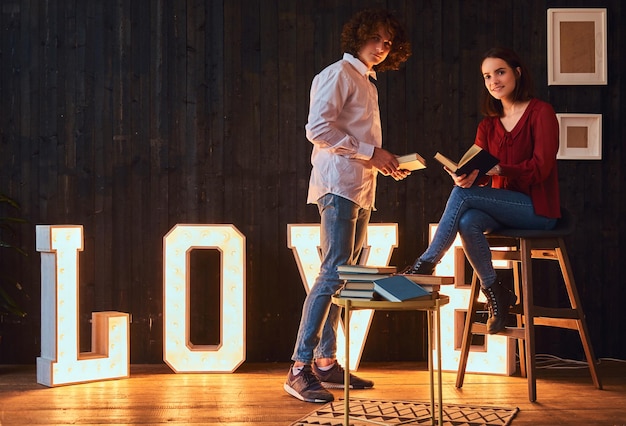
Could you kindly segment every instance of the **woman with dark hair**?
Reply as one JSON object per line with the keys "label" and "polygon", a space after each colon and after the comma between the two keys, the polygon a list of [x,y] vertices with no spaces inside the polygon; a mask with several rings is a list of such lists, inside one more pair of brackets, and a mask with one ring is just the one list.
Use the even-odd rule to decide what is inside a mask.
{"label": "woman with dark hair", "polygon": [[481,62],[481,72],[484,82],[482,109],[484,117],[478,126],[474,143],[500,160],[485,176],[478,178],[478,170],[458,176],[446,168],[455,185],[450,195],[433,239],[425,252],[410,266],[402,272],[408,274],[432,274],[436,265],[450,247],[458,231],[466,254],[481,283],[481,289],[487,300],[489,312],[487,327],[490,335],[504,330],[509,309],[516,301],[516,296],[499,282],[492,264],[491,252],[485,234],[503,228],[532,229],[552,229],[560,216],[560,204],[556,157],[559,145],[559,128],[556,115],[551,105],[534,97],[531,76],[515,52],[505,48],[493,48],[485,53]]}

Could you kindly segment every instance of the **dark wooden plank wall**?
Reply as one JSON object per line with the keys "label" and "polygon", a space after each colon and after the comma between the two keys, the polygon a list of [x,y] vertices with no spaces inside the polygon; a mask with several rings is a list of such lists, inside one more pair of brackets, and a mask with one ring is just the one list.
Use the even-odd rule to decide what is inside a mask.
{"label": "dark wooden plank wall", "polygon": [[[367,6],[388,6],[405,19],[414,44],[414,54],[401,71],[381,75],[379,84],[386,147],[396,153],[417,151],[429,159],[437,149],[456,156],[472,141],[478,120],[477,97],[481,82],[477,63],[482,52],[495,44],[509,45],[518,50],[530,65],[540,97],[552,102],[558,112],[603,113],[603,161],[560,161],[563,201],[581,218],[578,230],[568,242],[597,356],[626,358],[623,334],[625,288],[620,266],[624,253],[625,213],[622,139],[626,133],[623,114],[626,84],[621,78],[621,62],[625,45],[626,9],[619,0],[593,1],[409,1],[277,0],[213,1],[121,0],[117,2],[1,0],[0,23],[0,189],[19,200],[29,224],[19,228],[19,243],[31,253],[27,259],[2,251],[0,262],[3,277],[16,276],[24,290],[9,289],[30,314],[25,319],[3,316],[0,363],[32,362],[39,353],[39,256],[34,248],[35,224],[83,224],[85,231],[85,249],[80,258],[81,335],[83,351],[89,348],[89,320],[92,310],[117,310],[132,313],[131,344],[132,363],[162,361],[162,238],[176,223],[233,223],[247,237],[247,359],[251,361],[285,361],[290,357],[304,293],[291,251],[286,246],[287,223],[318,222],[316,208],[305,204],[308,179],[310,146],[304,136],[310,82],[316,72],[340,57],[338,41],[341,25],[354,11]],[[546,9],[550,7],[607,7],[609,86],[546,86]],[[399,222],[400,245],[391,262],[402,267],[426,247],[428,222],[437,222],[450,188],[449,178],[435,166],[398,183],[381,176],[375,222]],[[417,315],[376,314],[364,356],[364,360],[407,360],[424,355],[423,319]],[[200,342],[216,340],[215,256],[199,252],[191,259],[194,266],[192,333]],[[542,333],[539,349],[574,358],[583,357],[575,335]],[[548,281],[538,297],[561,301],[563,296],[547,289],[558,278],[553,270],[539,268]]]}

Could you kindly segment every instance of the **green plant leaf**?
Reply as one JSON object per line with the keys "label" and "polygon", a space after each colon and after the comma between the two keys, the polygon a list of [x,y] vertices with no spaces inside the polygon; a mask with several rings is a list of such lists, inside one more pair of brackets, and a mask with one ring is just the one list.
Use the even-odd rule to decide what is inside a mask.
{"label": "green plant leaf", "polygon": [[[20,206],[17,201],[3,193],[0,193],[0,205],[2,208],[2,215],[0,215],[0,249],[4,248],[12,250],[24,256],[28,255],[26,251],[19,247],[14,245],[10,242],[12,237],[16,236],[16,232],[13,226],[19,224],[28,223],[25,219],[14,214],[19,214]],[[22,317],[27,315],[0,283],[0,314],[4,313],[13,314]],[[15,210],[12,215],[4,215],[6,208]],[[3,274],[0,278],[7,282],[7,277]],[[16,283],[17,288],[21,290],[19,283]]]}
{"label": "green plant leaf", "polygon": [[16,316],[25,317],[27,313],[22,310],[8,293],[0,286],[0,313],[4,312],[5,313],[15,314]]}

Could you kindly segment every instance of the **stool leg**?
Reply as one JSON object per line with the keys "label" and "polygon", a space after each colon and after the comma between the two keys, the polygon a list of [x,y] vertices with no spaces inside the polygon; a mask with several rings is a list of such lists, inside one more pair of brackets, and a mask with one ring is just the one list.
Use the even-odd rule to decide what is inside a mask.
{"label": "stool leg", "polygon": [[472,327],[476,310],[476,306],[478,302],[479,292],[479,281],[476,273],[474,273],[472,279],[468,309],[465,320],[459,364],[457,373],[456,386],[457,388],[461,388],[463,384],[472,338]]}
{"label": "stool leg", "polygon": [[596,359],[592,347],[584,315],[575,283],[568,256],[565,247],[564,241],[560,238],[556,252],[563,276],[572,309],[576,310],[577,314],[577,322],[578,330],[587,361],[594,384],[598,390],[603,388],[596,368]]}
{"label": "stool leg", "polygon": [[[512,261],[514,264],[512,269],[513,273],[514,291],[518,299],[518,304],[522,305],[523,295],[520,276],[520,262],[516,261]],[[524,339],[517,339],[520,367],[520,373],[521,377],[527,377],[526,368],[525,343]],[[524,317],[523,312],[519,313],[516,313],[516,320],[518,328],[524,328]]]}
{"label": "stool leg", "polygon": [[525,358],[528,387],[529,399],[532,402],[536,401],[536,379],[535,374],[536,370],[535,357],[534,301],[533,294],[532,267],[532,255],[530,243],[526,239],[522,238],[520,242],[522,290],[522,298],[525,321],[525,325],[524,329],[525,335]]}

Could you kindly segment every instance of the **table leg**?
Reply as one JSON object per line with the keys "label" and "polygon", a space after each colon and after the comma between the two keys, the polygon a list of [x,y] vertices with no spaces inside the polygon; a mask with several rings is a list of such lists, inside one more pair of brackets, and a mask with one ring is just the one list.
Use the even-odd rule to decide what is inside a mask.
{"label": "table leg", "polygon": [[440,307],[439,300],[437,300],[435,305],[437,342],[437,355],[438,363],[437,361],[438,371],[438,399],[439,405],[438,409],[439,421],[439,425],[443,425],[442,390],[442,366],[441,343],[441,338],[440,315]]}
{"label": "table leg", "polygon": [[345,335],[345,363],[344,370],[345,374],[344,379],[344,410],[345,414],[344,421],[344,426],[349,426],[349,401],[350,379],[350,364],[349,357],[350,335],[350,319],[351,313],[350,309],[351,301],[346,299],[345,308],[344,335]]}
{"label": "table leg", "polygon": [[433,353],[433,326],[432,319],[433,311],[427,310],[428,343],[428,348],[429,352],[428,357],[429,381],[430,385],[430,393],[431,415],[431,424],[435,426],[435,414],[434,391],[434,364],[432,355]]}

